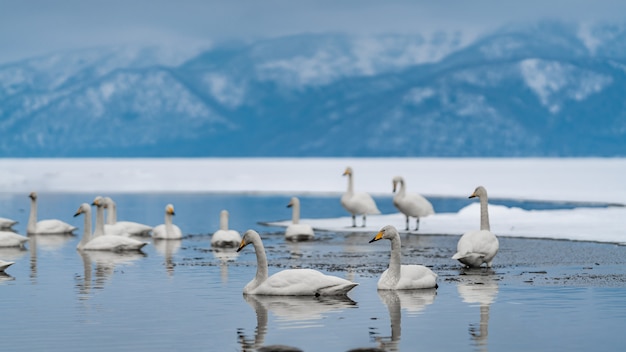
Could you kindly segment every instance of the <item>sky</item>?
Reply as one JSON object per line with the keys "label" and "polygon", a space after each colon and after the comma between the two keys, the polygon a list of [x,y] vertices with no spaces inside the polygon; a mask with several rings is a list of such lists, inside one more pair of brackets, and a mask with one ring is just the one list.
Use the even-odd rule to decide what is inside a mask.
{"label": "sky", "polygon": [[57,51],[102,46],[136,44],[209,47],[213,43],[229,39],[246,40],[315,32],[342,32],[358,34],[387,33],[420,33],[438,30],[462,30],[470,37],[505,24],[548,18],[554,18],[569,21],[594,21],[603,20],[618,21],[626,19],[626,2],[614,0],[587,1],[579,0],[526,1],[468,0],[418,1],[392,0],[388,1],[358,0],[335,1],[331,0],[306,0],[300,1],[278,0],[256,1],[193,0],[166,1],[162,0],[108,1],[80,0],[24,0],[20,1],[0,0],[0,64]]}

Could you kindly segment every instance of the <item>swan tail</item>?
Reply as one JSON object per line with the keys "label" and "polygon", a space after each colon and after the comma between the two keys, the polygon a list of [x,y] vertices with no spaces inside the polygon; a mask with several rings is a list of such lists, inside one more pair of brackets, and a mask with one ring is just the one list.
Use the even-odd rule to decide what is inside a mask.
{"label": "swan tail", "polygon": [[348,283],[342,284],[329,286],[321,288],[316,292],[316,296],[332,296],[345,295],[352,289],[359,284],[350,282]]}

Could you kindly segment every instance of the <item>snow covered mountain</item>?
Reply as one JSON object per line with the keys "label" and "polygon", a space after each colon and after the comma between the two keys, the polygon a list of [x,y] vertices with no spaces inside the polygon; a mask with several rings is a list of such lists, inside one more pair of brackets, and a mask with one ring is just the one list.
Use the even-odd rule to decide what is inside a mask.
{"label": "snow covered mountain", "polygon": [[626,156],[626,27],[614,25],[578,25],[555,22],[542,22],[523,26],[510,26],[477,38],[465,38],[462,33],[437,32],[426,35],[386,35],[359,37],[337,34],[300,35],[248,43],[229,43],[195,54],[159,50],[154,48],[106,48],[63,53],[0,65],[0,157],[61,156]]}

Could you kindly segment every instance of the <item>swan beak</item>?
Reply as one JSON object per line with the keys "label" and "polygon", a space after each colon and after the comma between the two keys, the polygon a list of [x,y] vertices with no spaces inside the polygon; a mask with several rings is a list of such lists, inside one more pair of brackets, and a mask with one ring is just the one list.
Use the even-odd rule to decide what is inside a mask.
{"label": "swan beak", "polygon": [[469,199],[474,198],[478,196],[474,193],[476,192],[472,193],[473,194],[468,197],[469,198],[471,198]]}
{"label": "swan beak", "polygon": [[237,250],[235,251],[237,252],[241,251],[246,245],[247,243],[243,240],[242,240]]}
{"label": "swan beak", "polygon": [[383,232],[381,231],[377,233],[375,237],[371,240],[368,242],[371,243],[377,241],[381,239],[382,239],[383,235]]}
{"label": "swan beak", "polygon": [[75,217],[76,217],[80,215],[81,213],[82,215],[82,211],[80,210],[79,210],[72,216]]}

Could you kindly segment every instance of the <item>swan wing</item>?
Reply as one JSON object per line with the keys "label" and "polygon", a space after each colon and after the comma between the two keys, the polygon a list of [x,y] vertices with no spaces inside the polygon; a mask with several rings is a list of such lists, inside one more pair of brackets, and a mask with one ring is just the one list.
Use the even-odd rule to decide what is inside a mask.
{"label": "swan wing", "polygon": [[136,222],[128,221],[119,221],[115,223],[124,229],[128,233],[131,235],[140,236],[144,236],[148,235],[152,231],[152,227],[147,225]]}
{"label": "swan wing", "polygon": [[7,231],[0,231],[0,247],[20,247],[24,245],[28,240],[28,238],[20,235],[13,232]]}
{"label": "swan wing", "polygon": [[311,295],[315,296],[326,295],[344,295],[358,284],[352,282],[335,276],[327,275],[312,269],[288,269],[279,272],[271,276],[265,281],[250,293],[264,295]]}
{"label": "swan wing", "polygon": [[211,240],[212,246],[223,247],[237,247],[241,242],[241,236],[238,231],[232,230],[223,230],[219,229],[212,235]]}
{"label": "swan wing", "polygon": [[78,228],[67,223],[57,219],[48,219],[46,220],[37,221],[36,225],[37,233],[45,234],[58,233],[70,233]]}
{"label": "swan wing", "polygon": [[143,242],[130,238],[121,236],[109,235],[103,235],[95,238],[90,241],[85,245],[83,249],[88,250],[95,250],[118,251],[135,250],[139,250],[148,243]]}
{"label": "swan wing", "polygon": [[374,200],[368,193],[362,192],[358,192],[351,195],[345,194],[341,199],[341,203],[347,211],[353,214],[379,214],[381,213],[376,204]]}

